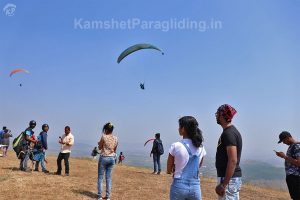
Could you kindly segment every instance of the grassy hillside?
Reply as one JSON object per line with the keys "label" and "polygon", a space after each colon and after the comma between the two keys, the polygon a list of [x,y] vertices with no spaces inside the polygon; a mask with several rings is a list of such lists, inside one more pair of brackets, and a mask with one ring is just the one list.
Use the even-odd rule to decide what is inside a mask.
{"label": "grassy hillside", "polygon": [[[58,176],[51,174],[47,175],[41,172],[24,173],[18,170],[19,162],[15,157],[14,152],[9,152],[9,157],[5,158],[0,157],[0,173],[1,197],[4,194],[5,199],[41,199],[45,200],[62,199],[95,199],[97,192],[97,161],[88,159],[70,158],[70,177]],[[143,200],[155,199],[156,200],[168,199],[170,185],[172,180],[171,176],[166,174],[158,175],[152,175],[151,170],[147,169],[127,166],[116,166],[113,171],[113,179],[111,199],[116,200],[134,199]],[[284,200],[289,199],[288,193],[250,185],[243,185],[241,193],[241,199],[264,199],[280,199]],[[217,198],[214,191],[216,183],[214,179],[201,178],[201,187],[204,200],[211,200]],[[56,157],[49,156],[48,169],[51,173],[56,171]]]}

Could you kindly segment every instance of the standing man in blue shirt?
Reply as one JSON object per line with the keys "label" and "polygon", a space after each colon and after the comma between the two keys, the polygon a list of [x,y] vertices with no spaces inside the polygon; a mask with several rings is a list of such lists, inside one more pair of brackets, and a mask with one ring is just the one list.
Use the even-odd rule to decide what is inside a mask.
{"label": "standing man in blue shirt", "polygon": [[43,124],[42,127],[42,131],[37,138],[40,143],[41,141],[41,145],[40,149],[36,149],[38,152],[38,158],[39,158],[36,162],[35,167],[35,171],[39,171],[39,164],[41,161],[42,171],[45,173],[49,173],[45,166],[45,152],[48,148],[47,139],[47,133],[49,129],[49,128],[48,124]]}
{"label": "standing man in blue shirt", "polygon": [[25,154],[21,156],[20,165],[20,170],[23,171],[27,172],[30,171],[28,167],[27,167],[30,154],[29,147],[29,146],[31,142],[34,143],[36,142],[36,140],[32,138],[32,137],[34,133],[33,129],[36,127],[36,122],[33,120],[29,122],[29,127],[24,131],[25,137],[27,142],[25,143],[23,147],[24,153]]}

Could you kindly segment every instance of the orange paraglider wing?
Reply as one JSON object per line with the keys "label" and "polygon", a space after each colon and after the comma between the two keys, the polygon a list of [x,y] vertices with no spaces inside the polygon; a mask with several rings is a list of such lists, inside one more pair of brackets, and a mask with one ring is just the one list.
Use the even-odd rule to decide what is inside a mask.
{"label": "orange paraglider wing", "polygon": [[144,145],[145,147],[147,143],[151,141],[155,140],[155,138],[150,138],[152,139],[147,140]]}
{"label": "orange paraglider wing", "polygon": [[16,69],[12,71],[11,70],[10,76],[11,78],[14,74],[22,72],[25,73],[29,73],[29,71],[24,69]]}

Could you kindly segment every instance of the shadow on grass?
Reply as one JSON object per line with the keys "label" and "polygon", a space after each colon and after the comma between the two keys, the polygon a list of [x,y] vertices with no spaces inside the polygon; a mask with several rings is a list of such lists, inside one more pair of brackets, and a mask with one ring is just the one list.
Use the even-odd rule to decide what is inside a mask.
{"label": "shadow on grass", "polygon": [[4,167],[1,169],[6,169],[14,171],[19,171],[21,170],[17,167]]}
{"label": "shadow on grass", "polygon": [[91,198],[97,198],[98,196],[98,195],[92,192],[80,189],[76,190],[72,190],[73,192],[79,194],[84,195]]}

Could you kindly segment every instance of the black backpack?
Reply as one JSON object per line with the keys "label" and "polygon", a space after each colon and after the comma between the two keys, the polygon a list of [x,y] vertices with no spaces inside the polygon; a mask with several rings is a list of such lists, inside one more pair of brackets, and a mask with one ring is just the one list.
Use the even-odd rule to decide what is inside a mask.
{"label": "black backpack", "polygon": [[13,149],[16,153],[16,155],[18,159],[22,159],[22,158],[25,154],[26,147],[27,143],[26,139],[25,132],[22,132],[18,137],[13,140]]}
{"label": "black backpack", "polygon": [[42,150],[43,148],[42,138],[41,133],[40,134],[37,138],[37,142],[35,143],[34,148],[38,150]]}
{"label": "black backpack", "polygon": [[164,150],[163,145],[161,141],[157,141],[157,152],[159,155],[163,155],[164,154]]}

